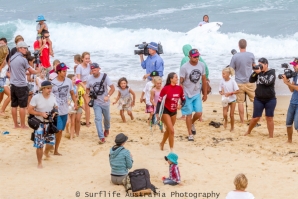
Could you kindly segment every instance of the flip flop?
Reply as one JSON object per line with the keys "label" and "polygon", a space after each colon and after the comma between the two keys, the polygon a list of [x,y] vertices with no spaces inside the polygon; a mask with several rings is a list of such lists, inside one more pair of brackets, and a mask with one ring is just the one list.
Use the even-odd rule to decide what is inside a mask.
{"label": "flip flop", "polygon": [[221,124],[217,122],[212,121],[208,124],[210,125],[216,127],[214,128],[219,128]]}

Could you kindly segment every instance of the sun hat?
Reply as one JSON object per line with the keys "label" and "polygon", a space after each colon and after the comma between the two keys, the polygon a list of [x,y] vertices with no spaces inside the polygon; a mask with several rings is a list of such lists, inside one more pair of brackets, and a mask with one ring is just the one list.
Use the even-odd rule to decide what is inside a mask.
{"label": "sun hat", "polygon": [[150,77],[152,77],[159,76],[159,72],[157,71],[153,71],[150,73]]}
{"label": "sun hat", "polygon": [[40,91],[44,89],[42,88],[51,87],[52,87],[52,83],[51,82],[46,80],[47,81],[43,81],[41,84]]}
{"label": "sun hat", "polygon": [[150,42],[148,45],[148,48],[151,49],[155,50],[156,52],[158,49],[158,44],[154,42]]}
{"label": "sun hat", "polygon": [[115,141],[115,143],[120,145],[121,144],[127,141],[128,137],[122,133],[120,133],[116,136]]}
{"label": "sun hat", "polygon": [[298,58],[295,58],[293,62],[290,62],[291,65],[296,66],[298,65]]}
{"label": "sun hat", "polygon": [[200,54],[198,50],[196,49],[191,49],[189,52],[189,56],[192,57],[200,56]]}
{"label": "sun hat", "polygon": [[98,64],[94,62],[95,63],[90,64],[91,69],[100,68],[102,68],[98,65],[100,64]]}
{"label": "sun hat", "polygon": [[37,18],[36,22],[42,21],[46,21],[46,20],[43,15],[39,15]]}
{"label": "sun hat", "polygon": [[26,48],[31,47],[27,45],[24,41],[21,41],[17,43],[16,48],[22,48],[20,47]]}
{"label": "sun hat", "polygon": [[168,160],[172,162],[173,164],[177,165],[178,163],[178,158],[177,154],[176,154],[172,152],[167,155],[169,156],[165,156],[165,160],[168,161]]}

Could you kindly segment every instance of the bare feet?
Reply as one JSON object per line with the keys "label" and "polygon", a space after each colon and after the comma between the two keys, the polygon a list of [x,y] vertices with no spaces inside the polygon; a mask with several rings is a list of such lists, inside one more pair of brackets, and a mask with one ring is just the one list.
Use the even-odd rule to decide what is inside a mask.
{"label": "bare feet", "polygon": [[29,127],[25,125],[20,127],[23,129],[29,129]]}
{"label": "bare feet", "polygon": [[44,154],[46,158],[50,158],[50,156],[49,153],[48,155],[49,151],[44,151]]}
{"label": "bare feet", "polygon": [[292,144],[292,140],[287,140],[288,141],[284,143],[288,144]]}
{"label": "bare feet", "polygon": [[234,128],[232,128],[231,127],[230,132],[234,132]]}
{"label": "bare feet", "polygon": [[21,126],[17,125],[12,128],[14,129],[21,128]]}
{"label": "bare feet", "polygon": [[43,168],[42,164],[38,164],[37,167],[38,169],[42,169]]}
{"label": "bare feet", "polygon": [[54,155],[61,156],[63,155],[57,152],[54,152]]}
{"label": "bare feet", "polygon": [[160,150],[163,151],[163,150],[164,144],[163,146],[160,142]]}
{"label": "bare feet", "polygon": [[227,121],[225,119],[224,123],[223,127],[224,125],[224,129],[228,128],[227,127]]}
{"label": "bare feet", "polygon": [[247,132],[243,135],[246,136],[250,134],[251,133]]}
{"label": "bare feet", "polygon": [[2,112],[1,110],[0,114],[1,116],[5,116],[5,112]]}
{"label": "bare feet", "polygon": [[134,120],[134,118],[132,114],[131,116],[131,120]]}

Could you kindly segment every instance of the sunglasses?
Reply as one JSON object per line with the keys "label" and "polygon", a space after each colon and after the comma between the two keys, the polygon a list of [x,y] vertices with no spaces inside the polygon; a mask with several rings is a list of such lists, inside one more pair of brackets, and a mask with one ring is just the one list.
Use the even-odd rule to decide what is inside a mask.
{"label": "sunglasses", "polygon": [[49,38],[51,36],[44,36],[44,38]]}
{"label": "sunglasses", "polygon": [[66,67],[67,66],[63,63],[61,63],[60,66],[62,68]]}

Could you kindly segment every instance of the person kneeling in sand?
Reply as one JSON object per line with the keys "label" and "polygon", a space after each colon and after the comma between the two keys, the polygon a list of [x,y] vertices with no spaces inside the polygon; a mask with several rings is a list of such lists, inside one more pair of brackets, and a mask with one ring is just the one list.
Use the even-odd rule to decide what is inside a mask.
{"label": "person kneeling in sand", "polygon": [[248,181],[245,175],[241,173],[242,174],[238,174],[235,178],[234,181],[235,189],[237,190],[231,191],[227,194],[226,199],[253,199],[255,198],[254,195],[244,190],[247,188],[248,182]]}
{"label": "person kneeling in sand", "polygon": [[28,108],[28,112],[33,115],[41,121],[40,125],[38,129],[34,131],[35,136],[34,141],[34,147],[37,147],[36,152],[38,163],[38,168],[42,168],[42,160],[44,143],[46,146],[44,153],[46,157],[50,157],[49,156],[50,145],[54,146],[55,142],[55,135],[53,134],[48,134],[47,132],[48,124],[48,120],[45,118],[48,118],[48,112],[49,112],[55,107],[57,107],[57,104],[55,96],[51,93],[52,91],[52,85],[50,81],[44,81],[41,85],[40,91],[43,92],[38,94],[33,97]]}
{"label": "person kneeling in sand", "polygon": [[132,156],[129,150],[125,149],[124,146],[128,138],[127,136],[122,133],[121,133],[116,136],[115,141],[116,145],[114,146],[110,149],[109,160],[111,168],[111,180],[113,184],[118,185],[123,185],[123,179],[127,176],[128,172],[128,170],[132,168],[133,162]]}
{"label": "person kneeling in sand", "polygon": [[177,165],[178,165],[178,155],[172,152],[167,155],[169,156],[165,156],[165,160],[168,162],[169,166],[169,176],[168,178],[164,177],[162,179],[164,184],[175,185],[179,184],[181,180],[180,179],[180,174],[179,169]]}

